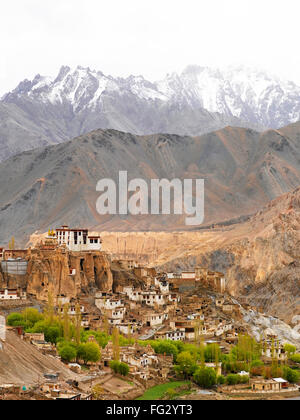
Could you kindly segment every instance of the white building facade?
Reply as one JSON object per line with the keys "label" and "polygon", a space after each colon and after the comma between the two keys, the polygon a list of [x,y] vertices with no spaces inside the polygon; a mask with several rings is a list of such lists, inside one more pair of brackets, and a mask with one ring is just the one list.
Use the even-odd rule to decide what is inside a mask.
{"label": "white building facade", "polygon": [[89,235],[88,229],[71,229],[67,226],[62,226],[60,229],[56,229],[56,233],[57,241],[59,245],[65,245],[69,250],[74,252],[91,251],[101,251],[102,247],[102,241],[100,236],[95,236]]}

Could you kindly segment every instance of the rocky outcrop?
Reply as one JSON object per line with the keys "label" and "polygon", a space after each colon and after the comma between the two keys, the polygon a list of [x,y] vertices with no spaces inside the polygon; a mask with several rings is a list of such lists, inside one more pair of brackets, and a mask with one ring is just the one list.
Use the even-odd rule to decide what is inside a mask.
{"label": "rocky outcrop", "polygon": [[98,288],[102,290],[111,291],[113,286],[113,279],[110,259],[107,254],[99,252],[79,252],[75,253],[69,252],[63,249],[58,249],[51,251],[46,251],[38,249],[34,249],[29,251],[27,258],[28,262],[28,267],[26,276],[6,276],[4,273],[0,279],[0,287],[25,287],[28,294],[33,296],[39,300],[44,301],[48,299],[48,293],[50,292],[55,296],[62,294],[74,298],[82,292],[87,292],[91,289]]}

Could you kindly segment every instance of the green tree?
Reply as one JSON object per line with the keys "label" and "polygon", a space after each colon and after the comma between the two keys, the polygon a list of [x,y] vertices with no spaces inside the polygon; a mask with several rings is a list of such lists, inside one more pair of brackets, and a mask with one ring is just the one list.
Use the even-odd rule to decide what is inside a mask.
{"label": "green tree", "polygon": [[24,320],[28,322],[31,326],[32,327],[38,322],[44,319],[44,317],[37,309],[33,308],[26,308],[22,313]]}
{"label": "green tree", "polygon": [[175,363],[177,358],[178,353],[178,349],[176,346],[172,341],[168,340],[159,340],[157,341],[151,343],[153,344],[151,344],[156,353],[158,354],[173,355],[174,361]]}
{"label": "green tree", "polygon": [[299,382],[300,378],[300,374],[299,372],[288,367],[285,367],[284,370],[284,377],[287,381],[291,383],[295,383]]}
{"label": "green tree", "polygon": [[70,324],[69,309],[69,305],[67,304],[65,304],[63,310],[63,323],[64,337],[65,341],[69,341],[71,337],[70,330]]}
{"label": "green tree", "polygon": [[221,351],[219,345],[217,344],[211,344],[207,346],[206,346],[204,350],[205,361],[208,363],[214,363],[212,362],[218,363],[220,359],[221,355]]}
{"label": "green tree", "polygon": [[196,370],[196,371],[193,376],[195,382],[200,386],[207,389],[212,388],[215,384],[216,386],[217,378],[215,370],[215,369],[207,367],[201,367]]}
{"label": "green tree", "polygon": [[16,238],[12,237],[10,242],[9,243],[9,250],[14,250],[15,248],[15,239]]}
{"label": "green tree", "polygon": [[53,344],[56,344],[58,339],[61,337],[61,331],[59,327],[57,326],[51,326],[47,328],[45,334],[45,340]]}
{"label": "green tree", "polygon": [[115,372],[113,373],[118,373],[119,366],[120,362],[118,361],[112,360],[112,362],[111,360],[109,364],[110,368]]}
{"label": "green tree", "polygon": [[53,293],[50,290],[48,293],[48,299],[46,308],[45,313],[45,317],[50,324],[52,324],[54,320],[55,313]]}
{"label": "green tree", "polygon": [[115,361],[119,361],[120,359],[120,346],[119,339],[120,341],[119,332],[118,328],[115,327],[113,330],[112,336],[113,348],[113,358]]}
{"label": "green tree", "polygon": [[7,322],[7,325],[15,327],[16,326],[23,326],[24,319],[22,315],[23,314],[17,313],[10,313],[12,314],[8,315],[6,322]]}
{"label": "green tree", "polygon": [[187,351],[180,353],[177,357],[176,364],[174,368],[177,374],[184,376],[185,378],[190,376],[194,374],[197,368],[197,365],[193,356]]}
{"label": "green tree", "polygon": [[98,362],[101,358],[101,353],[100,348],[98,344],[94,342],[90,342],[82,344],[78,345],[77,357],[82,360],[83,360],[86,365],[89,361],[94,363]]}
{"label": "green tree", "polygon": [[75,324],[75,336],[76,344],[78,345],[80,344],[81,326],[81,311],[80,306],[78,303],[76,306]]}
{"label": "green tree", "polygon": [[63,360],[69,362],[70,362],[76,359],[77,354],[76,349],[72,346],[70,344],[66,343],[59,349],[59,354],[62,359]]}
{"label": "green tree", "polygon": [[295,354],[291,356],[290,359],[292,361],[295,363],[296,363],[300,364],[300,354]]}
{"label": "green tree", "polygon": [[285,345],[284,343],[284,351],[288,354],[288,358],[290,358],[291,355],[295,354],[295,353],[297,349],[296,347],[290,344],[286,343]]}

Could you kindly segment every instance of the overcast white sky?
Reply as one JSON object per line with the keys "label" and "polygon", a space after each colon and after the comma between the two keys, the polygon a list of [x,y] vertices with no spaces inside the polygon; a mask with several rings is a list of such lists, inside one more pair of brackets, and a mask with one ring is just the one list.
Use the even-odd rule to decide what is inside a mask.
{"label": "overcast white sky", "polygon": [[116,0],[10,0],[1,2],[0,19],[0,95],[13,88],[23,79],[32,78],[38,73],[45,75],[55,75],[63,64],[74,66],[78,64],[100,70],[107,74],[125,76],[132,74],[141,74],[151,80],[161,79],[167,72],[182,71],[187,64],[209,65],[220,67],[241,64],[263,69],[300,83],[299,25],[300,7],[300,0]]}

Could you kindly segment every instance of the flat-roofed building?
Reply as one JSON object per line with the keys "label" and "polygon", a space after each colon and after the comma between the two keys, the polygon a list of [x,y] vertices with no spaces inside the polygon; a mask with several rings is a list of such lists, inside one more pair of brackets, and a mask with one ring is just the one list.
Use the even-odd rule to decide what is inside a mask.
{"label": "flat-roofed building", "polygon": [[65,245],[69,250],[74,252],[91,251],[101,251],[102,247],[102,241],[100,236],[96,235],[89,235],[88,229],[76,228],[72,229],[67,226],[63,226],[57,230],[56,228],[56,233],[57,241],[59,245]]}

